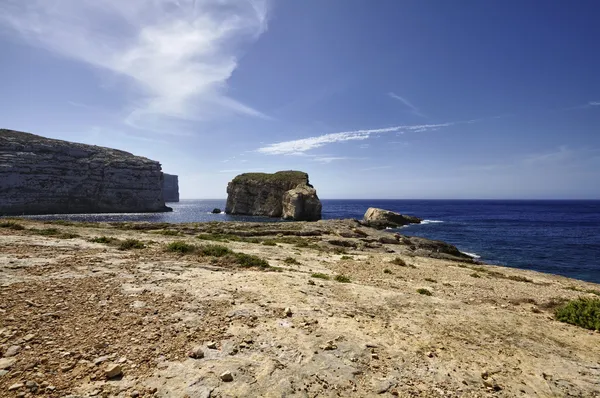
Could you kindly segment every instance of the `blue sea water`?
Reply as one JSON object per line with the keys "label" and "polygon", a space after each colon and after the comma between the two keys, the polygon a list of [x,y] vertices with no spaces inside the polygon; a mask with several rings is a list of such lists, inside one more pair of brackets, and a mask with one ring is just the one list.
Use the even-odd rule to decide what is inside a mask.
{"label": "blue sea water", "polygon": [[[323,219],[348,218],[361,218],[368,207],[377,207],[412,215],[425,219],[424,223],[401,228],[400,233],[444,241],[456,245],[461,251],[479,256],[483,262],[557,274],[592,282],[600,283],[600,201],[507,201],[485,200],[323,200]],[[223,214],[209,214],[214,207],[224,209],[225,200],[183,200],[178,203],[168,203],[173,209],[172,213],[66,215],[34,216],[38,219],[64,219],[88,221],[141,221],[181,223],[190,222],[241,220],[256,221],[277,221],[269,218],[231,216]]]}

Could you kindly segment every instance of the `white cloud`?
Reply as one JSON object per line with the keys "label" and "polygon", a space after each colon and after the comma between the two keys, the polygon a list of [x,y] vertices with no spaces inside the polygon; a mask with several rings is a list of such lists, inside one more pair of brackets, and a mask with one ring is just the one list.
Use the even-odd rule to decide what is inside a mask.
{"label": "white cloud", "polygon": [[591,101],[587,104],[590,106],[600,106],[600,101]]}
{"label": "white cloud", "polygon": [[394,166],[388,165],[384,166],[378,166],[361,169],[361,171],[372,171],[388,169],[392,168]]}
{"label": "white cloud", "polygon": [[413,114],[423,117],[426,117],[419,110],[418,108],[405,98],[398,95],[392,92],[388,92],[388,96],[392,98],[400,101],[406,106],[410,109]]}
{"label": "white cloud", "polygon": [[372,135],[394,132],[422,132],[449,126],[456,123],[445,123],[441,124],[415,125],[409,126],[395,126],[386,128],[361,130],[333,133],[312,137],[270,144],[260,148],[256,152],[272,155],[297,155],[333,143],[357,140],[366,140]]}
{"label": "white cloud", "polygon": [[[0,4],[0,22],[13,28],[32,44],[126,78],[134,84],[134,97],[126,121],[136,126],[146,119],[151,123],[157,119],[196,120],[232,113],[256,117],[267,117],[255,109],[226,95],[227,81],[237,67],[241,46],[257,39],[267,29],[267,0],[28,0],[3,0]],[[131,90],[123,91],[130,94]]]}

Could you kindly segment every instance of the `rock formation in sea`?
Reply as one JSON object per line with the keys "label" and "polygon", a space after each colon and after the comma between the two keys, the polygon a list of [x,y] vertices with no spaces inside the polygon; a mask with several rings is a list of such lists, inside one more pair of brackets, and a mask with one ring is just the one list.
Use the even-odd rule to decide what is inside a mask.
{"label": "rock formation in sea", "polygon": [[163,174],[159,162],[118,150],[47,138],[32,134],[10,130],[0,129],[0,215],[55,214],[82,213],[131,212],[149,212],[170,211],[163,198]]}
{"label": "rock formation in sea", "polygon": [[254,215],[273,217],[282,217],[288,219],[302,221],[315,221],[321,219],[322,206],[315,189],[309,182],[308,174],[298,171],[280,171],[273,174],[261,173],[247,173],[236,176],[228,185],[227,189],[228,197],[225,211],[227,214]]}
{"label": "rock formation in sea", "polygon": [[364,224],[374,228],[382,229],[388,227],[394,228],[410,224],[417,224],[421,223],[422,219],[412,216],[404,215],[394,212],[378,208],[371,207],[365,212],[363,219]]}
{"label": "rock formation in sea", "polygon": [[179,202],[179,195],[178,176],[165,173],[163,173],[163,194],[165,202]]}

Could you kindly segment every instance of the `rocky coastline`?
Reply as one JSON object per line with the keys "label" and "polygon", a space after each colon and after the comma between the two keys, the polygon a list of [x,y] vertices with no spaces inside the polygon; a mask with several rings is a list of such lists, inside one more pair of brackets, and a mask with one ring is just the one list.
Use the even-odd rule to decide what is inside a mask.
{"label": "rocky coastline", "polygon": [[600,333],[557,321],[555,310],[569,300],[600,295],[600,285],[553,275],[476,263],[446,243],[391,233],[364,225],[364,220],[330,220],[277,223],[219,222],[177,224],[159,223],[83,223],[63,221],[45,222],[22,219],[1,219],[0,224],[0,396],[89,397],[330,396],[468,397],[563,396],[597,397],[599,391]]}

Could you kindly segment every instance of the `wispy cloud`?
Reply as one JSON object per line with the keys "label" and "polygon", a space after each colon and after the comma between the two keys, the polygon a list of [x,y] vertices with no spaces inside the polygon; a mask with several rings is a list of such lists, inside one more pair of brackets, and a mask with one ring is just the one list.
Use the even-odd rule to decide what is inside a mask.
{"label": "wispy cloud", "polygon": [[600,106],[600,101],[591,101],[587,104],[590,106]]}
{"label": "wispy cloud", "polygon": [[263,113],[227,95],[227,81],[237,67],[242,46],[255,40],[267,29],[268,0],[26,0],[5,0],[0,3],[0,23],[11,27],[32,44],[125,78],[132,83],[135,90],[123,90],[124,95],[134,93],[126,121],[138,127],[145,120],[200,120],[231,113],[266,118]]}
{"label": "wispy cloud", "polygon": [[326,134],[324,135],[276,143],[259,148],[257,152],[265,154],[276,155],[283,155],[300,154],[329,144],[348,141],[365,140],[373,135],[394,132],[398,133],[411,132],[422,132],[449,126],[457,124],[453,122],[448,123],[420,125],[406,125],[375,129],[370,129],[350,131]]}
{"label": "wispy cloud", "polygon": [[361,169],[361,171],[372,171],[388,169],[392,168],[394,166],[388,165],[384,166],[378,166],[366,168]]}
{"label": "wispy cloud", "polygon": [[401,101],[405,106],[409,108],[412,113],[418,116],[425,117],[425,115],[420,112],[420,110],[409,101],[405,98],[398,95],[392,92],[388,92],[388,96],[394,99]]}

